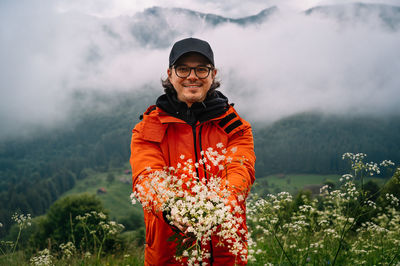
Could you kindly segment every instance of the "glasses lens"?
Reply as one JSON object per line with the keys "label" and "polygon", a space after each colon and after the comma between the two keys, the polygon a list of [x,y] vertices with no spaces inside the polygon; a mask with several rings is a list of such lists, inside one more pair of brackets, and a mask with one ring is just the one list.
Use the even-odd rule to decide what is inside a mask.
{"label": "glasses lens", "polygon": [[206,67],[196,67],[195,70],[195,72],[198,78],[206,78],[208,76],[210,69]]}
{"label": "glasses lens", "polygon": [[178,66],[174,69],[176,69],[176,74],[180,77],[188,77],[190,74],[190,69],[191,71],[190,67],[184,66]]}

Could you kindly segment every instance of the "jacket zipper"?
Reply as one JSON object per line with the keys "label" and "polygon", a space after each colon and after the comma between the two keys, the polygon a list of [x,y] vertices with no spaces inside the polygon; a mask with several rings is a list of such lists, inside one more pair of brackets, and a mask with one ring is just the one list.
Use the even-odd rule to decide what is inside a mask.
{"label": "jacket zipper", "polygon": [[[194,147],[195,159],[195,163],[198,163],[197,147],[196,134],[196,125],[192,125],[193,138],[194,142]],[[196,166],[196,171],[198,180],[200,180],[199,171],[197,167]]]}
{"label": "jacket zipper", "polygon": [[[196,135],[197,137],[196,130],[196,125],[193,125],[192,128],[194,144],[195,158],[195,163],[197,163],[199,162],[197,149],[197,140]],[[201,134],[203,128],[203,124],[202,123],[199,129],[199,138],[198,136],[199,142],[199,152],[203,151],[202,147]],[[203,163],[204,178],[205,178],[207,184],[208,179],[207,181],[206,165]],[[196,171],[198,179],[200,180],[200,177],[198,168],[196,168]],[[204,156],[205,155],[201,154],[201,158],[204,162]]]}

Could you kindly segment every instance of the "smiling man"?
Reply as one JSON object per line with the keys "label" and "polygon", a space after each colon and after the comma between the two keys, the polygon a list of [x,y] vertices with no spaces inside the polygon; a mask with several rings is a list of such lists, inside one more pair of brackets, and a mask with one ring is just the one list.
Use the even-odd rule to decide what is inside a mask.
{"label": "smiling man", "polygon": [[[222,143],[227,150],[234,148],[236,151],[224,177],[233,202],[240,202],[241,208],[245,210],[245,203],[237,198],[248,194],[254,181],[254,168],[255,158],[252,131],[250,124],[241,118],[227,99],[220,91],[216,90],[220,85],[216,78],[217,71],[215,67],[213,51],[207,42],[196,38],[188,38],[176,42],[173,46],[169,58],[168,77],[161,82],[166,92],[158,98],[155,105],[149,107],[133,130],[131,145],[131,162],[133,178],[133,190],[137,191],[139,186],[149,181],[151,171],[161,170],[166,166],[176,166],[180,161],[181,156],[194,162],[198,162],[203,156],[203,151],[210,147],[214,148]],[[178,230],[185,233],[186,225],[176,221],[167,220],[165,214],[156,210],[150,211],[144,208],[144,214],[146,230],[145,265],[181,265],[174,259],[176,243],[167,240]],[[221,239],[215,234],[207,245],[203,244],[201,248],[211,255],[202,265],[226,265],[245,264],[247,259],[230,253],[227,244],[221,245]],[[240,231],[243,235],[243,242],[246,249],[246,217],[244,212],[241,217]],[[200,167],[196,169],[198,179],[207,182],[208,173]]]}

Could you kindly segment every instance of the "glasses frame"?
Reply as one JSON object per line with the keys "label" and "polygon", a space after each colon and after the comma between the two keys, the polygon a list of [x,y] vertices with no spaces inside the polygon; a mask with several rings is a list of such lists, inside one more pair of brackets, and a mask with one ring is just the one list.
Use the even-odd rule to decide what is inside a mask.
{"label": "glasses frame", "polygon": [[[209,77],[211,71],[214,70],[214,67],[211,67],[203,65],[199,65],[195,67],[191,67],[184,65],[174,65],[173,67],[175,70],[175,74],[180,78],[185,78],[189,77],[193,69],[197,78],[201,79],[205,79]],[[186,76],[182,76],[178,75],[177,71],[177,67],[179,67],[180,66],[184,66],[189,68],[189,72]],[[196,70],[199,67],[204,67],[208,69],[208,72],[206,76],[204,77],[199,77]]]}

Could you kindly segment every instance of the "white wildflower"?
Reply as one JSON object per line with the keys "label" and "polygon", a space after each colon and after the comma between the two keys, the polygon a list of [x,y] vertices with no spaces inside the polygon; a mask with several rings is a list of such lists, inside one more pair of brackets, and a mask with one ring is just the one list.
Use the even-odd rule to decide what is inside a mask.
{"label": "white wildflower", "polygon": [[38,255],[30,259],[30,263],[33,265],[42,266],[53,265],[53,257],[48,249],[44,249],[44,250],[38,252]]}

